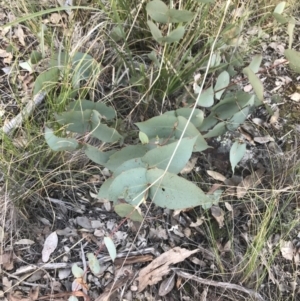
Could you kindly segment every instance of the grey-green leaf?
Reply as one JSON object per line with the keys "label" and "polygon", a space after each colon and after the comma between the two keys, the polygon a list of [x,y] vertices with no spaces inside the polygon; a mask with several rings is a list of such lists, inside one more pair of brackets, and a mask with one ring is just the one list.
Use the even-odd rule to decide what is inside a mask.
{"label": "grey-green leaf", "polygon": [[183,37],[185,32],[185,28],[182,26],[178,26],[177,28],[172,31],[166,36],[158,38],[157,42],[164,43],[170,44],[175,42],[179,42]]}
{"label": "grey-green leaf", "polygon": [[114,179],[115,178],[110,178],[108,179],[104,182],[102,184],[99,190],[98,194],[98,198],[106,200],[109,200],[109,190],[110,186],[112,183]]}
{"label": "grey-green leaf", "polygon": [[92,253],[87,253],[87,257],[89,262],[89,265],[90,269],[95,276],[98,276],[100,274],[101,270],[99,262],[96,256]]}
{"label": "grey-green leaf", "polygon": [[132,158],[134,159],[130,159],[121,164],[114,172],[114,176],[116,177],[117,176],[123,172],[128,171],[126,170],[137,168],[139,167],[148,168],[148,165],[144,162],[143,162],[141,158]]}
{"label": "grey-green leaf", "polygon": [[169,18],[169,22],[173,23],[188,22],[192,21],[194,17],[195,13],[185,10],[170,9],[168,12]]}
{"label": "grey-green leaf", "polygon": [[281,1],[283,2],[279,2],[276,6],[274,10],[274,13],[282,14],[284,10],[286,3],[286,1]]}
{"label": "grey-green leaf", "polygon": [[[207,149],[209,147],[206,142],[202,135],[200,133],[198,129],[191,123],[189,123],[187,127],[185,132],[184,137],[197,137],[197,139],[194,146],[194,151],[199,152],[200,152]],[[178,124],[175,131],[175,136],[178,140],[179,139],[186,125],[187,121],[188,120],[181,116],[179,116],[177,117],[178,121]]]}
{"label": "grey-green leaf", "polygon": [[79,100],[71,103],[68,107],[68,110],[82,111],[87,110],[95,110],[97,111],[108,120],[115,118],[116,114],[114,109],[111,107],[109,107],[105,104],[101,102],[98,102],[96,103],[92,101],[83,99],[84,100]]}
{"label": "grey-green leaf", "polygon": [[125,162],[131,159],[139,158],[145,155],[148,150],[148,148],[144,145],[130,145],[125,147],[119,151],[115,152],[109,159],[106,165],[107,168],[114,172]]}
{"label": "grey-green leaf", "polygon": [[202,137],[207,138],[217,137],[222,135],[227,131],[226,124],[228,123],[224,122],[220,122],[216,125],[215,125],[213,129],[212,129]]}
{"label": "grey-green leaf", "polygon": [[283,24],[287,23],[288,21],[288,19],[280,14],[276,13],[274,13],[272,14],[274,18],[275,18],[278,23]]}
{"label": "grey-green leaf", "polygon": [[83,269],[81,268],[75,263],[76,264],[73,264],[71,269],[72,271],[73,276],[76,278],[78,278],[83,277],[84,273]]}
{"label": "grey-green leaf", "polygon": [[104,166],[107,162],[109,159],[110,153],[108,152],[103,152],[97,148],[88,144],[87,143],[84,147],[84,151],[88,158],[94,162],[96,163]]}
{"label": "grey-green leaf", "polygon": [[177,118],[175,116],[161,115],[152,118],[144,122],[140,122],[136,124],[140,131],[144,132],[149,138],[153,138],[157,136],[160,138],[169,138],[170,136],[175,130],[177,122]]}
{"label": "grey-green leaf", "polygon": [[248,77],[249,81],[253,88],[259,100],[262,101],[264,100],[264,89],[261,81],[257,76],[251,69],[250,67],[247,67],[243,69],[243,73]]}
{"label": "grey-green leaf", "polygon": [[63,125],[67,125],[67,130],[74,132],[83,134],[90,131],[91,129],[91,116],[93,111],[91,110],[87,110],[83,111],[72,111],[64,112],[60,114],[55,114],[55,119],[56,117],[57,122]]}
{"label": "grey-green leaf", "polygon": [[216,99],[220,100],[222,95],[225,91],[225,88],[229,85],[230,79],[229,73],[226,71],[224,71],[220,73],[217,79],[216,84],[214,88],[215,94]]}
{"label": "grey-green leaf", "polygon": [[54,67],[40,74],[36,79],[34,84],[33,95],[35,95],[40,92],[42,91],[47,92],[53,88],[55,85],[56,87],[59,77],[59,68],[55,67]]}
{"label": "grey-green leaf", "polygon": [[115,259],[117,254],[115,245],[111,238],[109,237],[104,237],[104,242],[107,249],[112,260],[113,262]]}
{"label": "grey-green leaf", "polygon": [[127,204],[123,203],[115,206],[114,207],[115,212],[121,217],[128,217],[133,221],[142,222],[143,220],[143,218],[134,206]]}
{"label": "grey-green leaf", "polygon": [[244,143],[240,143],[239,141],[235,141],[232,146],[230,150],[230,161],[233,173],[237,164],[239,163],[245,154],[246,152],[246,144]]}
{"label": "grey-green leaf", "polygon": [[[153,168],[154,167],[165,170],[176,147],[178,143],[178,141],[167,145],[162,146],[158,146],[157,148],[147,152],[141,159],[144,162],[148,164],[149,168]],[[177,149],[170,166],[168,170],[169,172],[177,174],[184,168],[191,156],[195,142],[196,142],[197,136],[193,138],[183,138],[180,144]]]}
{"label": "grey-green leaf", "polygon": [[284,51],[284,54],[289,62],[289,65],[292,70],[298,73],[300,73],[300,52],[297,51],[293,49],[288,49]]}
{"label": "grey-green leaf", "polygon": [[255,73],[257,73],[259,70],[262,60],[262,55],[260,54],[256,55],[255,55],[252,60],[249,66],[251,70]]}
{"label": "grey-green leaf", "polygon": [[116,203],[120,199],[124,199],[128,204],[136,205],[140,203],[143,199],[143,198],[147,196],[147,187],[146,173],[147,169],[143,168],[135,168],[124,172],[117,176],[113,181],[110,186],[108,194],[109,194],[109,200],[110,200]]}
{"label": "grey-green leaf", "polygon": [[235,114],[233,116],[229,121],[229,123],[227,126],[228,130],[233,131],[237,129],[247,118],[251,107],[247,106]]}
{"label": "grey-green leaf", "polygon": [[146,6],[146,10],[147,12],[154,21],[161,23],[168,23],[169,21],[168,12],[169,10],[165,3],[159,0],[152,0],[154,1],[150,1]]}
{"label": "grey-green leaf", "polygon": [[152,21],[148,20],[147,23],[150,29],[151,33],[153,37],[156,41],[161,42],[160,40],[162,37],[162,35],[159,29]]}
{"label": "grey-green leaf", "polygon": [[204,107],[211,107],[214,103],[214,91],[212,86],[209,87],[209,88],[203,91],[198,99],[197,105]]}
{"label": "grey-green leaf", "polygon": [[[204,118],[204,113],[203,111],[199,109],[195,109],[192,116],[191,121],[191,122],[196,128],[200,127],[203,122]],[[188,119],[193,110],[192,108],[180,108],[175,111],[176,116],[181,116],[185,118],[186,119]]]}
{"label": "grey-green leaf", "polygon": [[[212,201],[201,189],[190,181],[171,173],[167,172],[160,182],[159,181],[150,188],[149,196],[157,206],[177,210],[188,208],[192,207],[201,206],[209,207]],[[164,174],[164,170],[158,169],[152,169],[147,171],[147,179],[149,183],[153,183],[160,177]]]}
{"label": "grey-green leaf", "polygon": [[149,143],[149,139],[148,137],[144,132],[140,131],[139,134],[139,138],[142,144],[147,144]]}
{"label": "grey-green leaf", "polygon": [[93,125],[92,128],[91,136],[95,137],[102,141],[112,143],[112,142],[116,142],[122,139],[123,137],[119,134],[117,130],[114,129],[109,127],[105,124],[98,123]]}
{"label": "grey-green leaf", "polygon": [[79,145],[76,139],[70,138],[62,138],[55,135],[52,129],[45,127],[45,139],[50,148],[54,151],[71,151],[76,149]]}

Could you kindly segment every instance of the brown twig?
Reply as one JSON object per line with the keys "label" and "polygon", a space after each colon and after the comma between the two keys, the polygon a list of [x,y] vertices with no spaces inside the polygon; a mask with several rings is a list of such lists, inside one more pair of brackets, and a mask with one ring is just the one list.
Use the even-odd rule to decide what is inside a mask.
{"label": "brown twig", "polygon": [[227,289],[232,289],[243,292],[249,295],[253,298],[258,301],[265,301],[263,297],[258,293],[253,290],[249,289],[247,289],[239,285],[233,284],[226,282],[218,282],[213,280],[205,279],[196,276],[177,269],[173,269],[176,274],[181,277],[187,279],[195,281],[202,284],[211,286],[220,287]]}

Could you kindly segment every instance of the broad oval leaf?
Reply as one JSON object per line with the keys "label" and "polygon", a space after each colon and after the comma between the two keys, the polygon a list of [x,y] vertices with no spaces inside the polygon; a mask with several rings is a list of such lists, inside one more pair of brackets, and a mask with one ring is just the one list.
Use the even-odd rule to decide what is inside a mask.
{"label": "broad oval leaf", "polygon": [[117,254],[115,245],[113,241],[110,237],[104,237],[104,241],[105,245],[108,250],[110,256],[113,262],[115,259]]}
{"label": "broad oval leaf", "polygon": [[264,89],[261,81],[257,76],[251,69],[250,67],[247,67],[243,69],[243,73],[248,77],[249,81],[253,88],[259,100],[262,101],[264,100]]}
{"label": "broad oval leaf", "polygon": [[74,70],[73,78],[76,78],[75,82],[78,83],[82,80],[86,80],[99,70],[98,65],[98,64],[94,58],[90,55],[86,53],[76,52],[72,58],[72,66]]}
{"label": "broad oval leaf", "polygon": [[119,204],[115,206],[114,207],[115,212],[121,217],[127,217],[131,219],[133,221],[142,222],[143,220],[143,218],[134,206],[131,206],[133,205],[122,203],[124,204]]}
{"label": "broad oval leaf", "polygon": [[193,20],[195,13],[185,10],[169,9],[168,14],[169,18],[169,22],[172,23],[189,22]]}
{"label": "broad oval leaf", "polygon": [[111,155],[106,165],[107,168],[114,172],[125,162],[131,159],[139,158],[143,156],[147,153],[148,149],[145,145],[129,145]]}
{"label": "broad oval leaf", "polygon": [[[149,151],[140,159],[149,165],[149,169],[154,167],[165,170],[176,147],[178,143],[178,141],[164,146],[159,146],[155,149]],[[197,136],[193,138],[183,138],[180,144],[177,149],[170,166],[168,170],[169,172],[177,174],[184,168],[191,156],[193,149]]]}
{"label": "broad oval leaf", "polygon": [[260,65],[261,65],[262,60],[262,56],[263,55],[259,54],[253,57],[251,62],[249,66],[251,70],[255,73],[257,73],[259,70]]}
{"label": "broad oval leaf", "polygon": [[142,144],[147,144],[149,143],[149,139],[148,137],[144,132],[140,131],[139,134],[139,138]]}
{"label": "broad oval leaf", "polygon": [[214,88],[215,94],[216,99],[220,100],[222,95],[225,91],[225,88],[228,87],[228,86],[230,82],[230,77],[228,72],[226,71],[224,71],[220,73],[218,77]]}
{"label": "broad oval leaf", "polygon": [[119,141],[120,140],[124,138],[118,133],[118,131],[114,129],[107,126],[106,124],[99,123],[97,124],[93,124],[91,135],[92,136],[97,138],[102,141],[106,142],[110,142],[110,143]]}
{"label": "broad oval leaf", "polygon": [[201,131],[206,131],[210,129],[217,124],[219,120],[214,113],[213,111],[210,115],[205,118],[199,129]]}
{"label": "broad oval leaf", "polygon": [[175,134],[176,123],[177,125],[177,119],[175,116],[161,115],[152,118],[144,122],[135,123],[139,129],[141,131],[145,133],[149,138],[153,138],[158,136],[160,138],[167,138],[171,137],[173,131]]}
{"label": "broad oval leaf", "polygon": [[[165,176],[151,187],[149,193],[150,197],[156,205],[162,207],[177,210],[199,206],[209,207],[212,205],[212,201],[210,197],[206,195],[201,189],[190,181],[171,173],[166,172]],[[152,169],[147,171],[147,179],[149,183],[153,183],[160,177],[164,174],[164,170],[158,169]]]}
{"label": "broad oval leaf", "polygon": [[158,38],[157,42],[164,43],[170,44],[175,42],[179,42],[182,38],[183,37],[185,32],[185,28],[182,26],[178,26],[177,28],[172,31],[166,36]]}
{"label": "broad oval leaf", "polygon": [[207,133],[202,137],[207,138],[217,137],[222,135],[227,132],[226,122],[219,122],[216,126]]}
{"label": "broad oval leaf", "polygon": [[230,150],[230,161],[233,173],[237,164],[239,163],[245,154],[246,150],[246,144],[244,143],[240,143],[239,141],[235,141],[232,146]]}
{"label": "broad oval leaf", "polygon": [[[112,182],[109,188],[108,195],[109,193],[109,200],[116,203],[120,199],[124,199],[128,203],[133,205],[137,205],[142,201],[145,196],[147,190],[146,169],[144,168],[135,168],[124,172],[117,176]],[[145,193],[142,192],[145,191]]]}
{"label": "broad oval leaf", "polygon": [[298,73],[300,73],[300,52],[297,51],[293,49],[288,49],[284,51],[284,54],[288,61],[289,61],[289,65],[292,70]]}
{"label": "broad oval leaf", "polygon": [[99,262],[96,256],[92,253],[87,253],[87,257],[89,262],[89,265],[90,269],[95,276],[99,275],[101,272],[101,270]]}
{"label": "broad oval leaf", "polygon": [[79,267],[75,262],[72,266],[72,273],[75,278],[79,278],[83,277],[84,273],[83,269]]}
{"label": "broad oval leaf", "polygon": [[[194,147],[193,151],[198,152],[205,150],[209,147],[202,135],[200,133],[198,129],[190,122],[187,127],[185,132],[184,137],[197,137]],[[178,119],[178,123],[175,132],[175,136],[178,140],[179,139],[187,123],[187,119],[181,116],[178,116],[177,119]]]}
{"label": "broad oval leaf", "polygon": [[[204,118],[204,113],[203,111],[199,109],[195,109],[192,116],[191,120],[190,120],[193,125],[197,128],[200,127],[203,122]],[[192,108],[180,108],[175,111],[176,116],[181,116],[187,119],[188,119],[193,110]]]}
{"label": "broad oval leaf", "polygon": [[114,118],[115,118],[116,114],[114,109],[101,102],[98,102],[96,103],[92,101],[83,99],[84,100],[79,100],[72,103],[68,106],[68,110],[80,111],[89,110],[95,110],[99,112],[105,119],[110,120]]}
{"label": "broad oval leaf", "polygon": [[198,106],[207,107],[211,107],[214,103],[214,91],[212,86],[210,86],[210,87],[202,92],[200,96],[198,96],[198,100],[197,104]]}
{"label": "broad oval leaf", "polygon": [[31,65],[30,61],[25,61],[27,62],[21,62],[20,61],[19,66],[25,70],[30,72],[31,74],[34,70],[33,69],[32,63]]}
{"label": "broad oval leaf", "polygon": [[114,178],[110,178],[108,179],[104,182],[102,184],[99,190],[97,197],[100,199],[102,199],[106,201],[109,201],[109,189],[111,185],[114,180]]}
{"label": "broad oval leaf", "polygon": [[84,147],[84,151],[88,158],[94,162],[101,165],[105,166],[105,165],[109,159],[109,158],[111,154],[110,152],[103,152],[97,148],[88,144],[87,143]]}
{"label": "broad oval leaf", "polygon": [[168,12],[169,10],[166,4],[163,2],[159,0],[152,0],[154,1],[150,1],[146,6],[146,10],[147,12],[154,21],[161,23],[168,23],[169,21]]}
{"label": "broad oval leaf", "polygon": [[56,86],[59,78],[59,68],[55,67],[52,68],[40,74],[36,79],[34,84],[33,95],[35,95],[40,92],[45,91],[43,92],[47,92],[50,90],[55,86]]}
{"label": "broad oval leaf", "polygon": [[278,23],[283,24],[287,23],[288,21],[288,19],[282,15],[277,13],[274,13],[272,14],[274,18],[275,18]]}
{"label": "broad oval leaf", "polygon": [[150,29],[151,33],[153,37],[156,41],[161,42],[160,40],[162,37],[162,35],[159,29],[152,21],[148,20],[147,23]]}
{"label": "broad oval leaf", "polygon": [[52,129],[45,127],[45,139],[50,148],[54,151],[71,151],[76,149],[79,145],[76,139],[72,138],[62,138],[55,135]]}
{"label": "broad oval leaf", "polygon": [[148,168],[148,165],[144,162],[143,162],[141,158],[135,158],[128,160],[123,163],[115,170],[114,175],[115,177],[123,172],[127,171],[127,170],[140,167],[147,168]]}
{"label": "broad oval leaf", "polygon": [[284,10],[286,3],[286,1],[281,1],[283,2],[278,3],[275,8],[274,11],[274,13],[282,14]]}
{"label": "broad oval leaf", "polygon": [[92,110],[87,110],[83,111],[72,111],[64,112],[60,114],[55,114],[55,119],[56,117],[57,122],[63,125],[67,125],[66,129],[69,131],[78,133],[83,134],[90,131],[91,129],[91,122]]}
{"label": "broad oval leaf", "polygon": [[237,129],[247,118],[250,110],[250,107],[248,106],[244,108],[237,113],[233,115],[233,117],[229,120],[229,124],[227,126],[228,130],[233,131]]}

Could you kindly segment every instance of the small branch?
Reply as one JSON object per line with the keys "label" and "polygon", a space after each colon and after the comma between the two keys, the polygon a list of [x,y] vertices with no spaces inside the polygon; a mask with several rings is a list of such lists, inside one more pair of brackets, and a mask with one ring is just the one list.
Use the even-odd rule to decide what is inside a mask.
{"label": "small branch", "polygon": [[35,108],[41,104],[44,99],[46,95],[46,93],[45,92],[41,92],[34,96],[32,100],[29,100],[29,101],[23,110],[15,117],[2,127],[1,131],[6,134],[9,135],[13,130],[21,125],[24,119],[28,118],[33,112]]}
{"label": "small branch", "polygon": [[265,301],[261,295],[253,290],[249,289],[247,289],[239,285],[229,283],[225,282],[219,282],[212,280],[204,279],[200,277],[184,272],[180,270],[174,269],[174,271],[177,275],[186,279],[189,279],[205,285],[208,285],[217,287],[221,287],[227,289],[232,289],[240,291],[245,293],[249,295],[253,298],[258,301]]}

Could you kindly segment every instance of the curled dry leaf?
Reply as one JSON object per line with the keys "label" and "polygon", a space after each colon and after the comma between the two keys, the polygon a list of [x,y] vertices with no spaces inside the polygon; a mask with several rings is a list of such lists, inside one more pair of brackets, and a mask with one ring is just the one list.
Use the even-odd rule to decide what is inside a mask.
{"label": "curled dry leaf", "polygon": [[203,224],[205,220],[205,218],[203,217],[198,217],[196,221],[197,222],[192,222],[190,225],[190,227],[197,227]]}
{"label": "curled dry leaf", "polygon": [[161,283],[159,290],[159,296],[164,296],[168,294],[173,288],[175,284],[175,274],[174,274],[169,277],[168,277],[163,281]]}
{"label": "curled dry leaf", "polygon": [[27,45],[25,43],[24,37],[25,38],[24,32],[20,24],[17,29],[15,31],[15,35],[19,40],[19,41],[22,45],[23,46]]}
{"label": "curled dry leaf", "polygon": [[254,140],[253,142],[253,137],[246,131],[241,127],[238,128],[238,129],[245,138],[253,145],[255,145]]}
{"label": "curled dry leaf", "polygon": [[194,158],[193,158],[189,161],[187,163],[184,168],[180,171],[180,174],[187,174],[191,172],[194,168],[196,164],[198,158],[196,157]]}
{"label": "curled dry leaf", "polygon": [[224,212],[220,207],[216,206],[212,206],[211,209],[212,216],[214,217],[217,222],[219,226],[219,228],[222,228],[224,225]]}
{"label": "curled dry leaf", "polygon": [[233,211],[233,209],[231,205],[227,202],[224,202],[224,204],[227,210],[231,212]]}
{"label": "curled dry leaf", "polygon": [[237,186],[236,190],[237,194],[237,198],[239,199],[245,196],[249,188],[253,188],[257,186],[260,182],[263,175],[265,171],[265,169],[261,168],[257,170],[254,173],[248,176]]}
{"label": "curled dry leaf", "polygon": [[175,264],[182,261],[191,255],[199,251],[198,249],[191,251],[180,247],[176,247],[164,253],[151,262],[149,265],[142,269],[139,273],[138,279],[139,283],[139,289],[138,287],[139,292],[143,291],[147,285],[153,285],[157,283],[161,280],[163,276],[167,275],[170,271],[170,265]]}
{"label": "curled dry leaf", "polygon": [[288,260],[292,261],[294,256],[294,246],[292,242],[290,241],[286,241],[282,240],[280,243],[280,249],[283,257]]}
{"label": "curled dry leaf", "polygon": [[213,178],[213,179],[223,182],[226,180],[226,177],[221,174],[218,172],[210,170],[207,170],[207,174]]}
{"label": "curled dry leaf", "polygon": [[42,252],[42,258],[43,262],[47,262],[49,260],[50,256],[56,248],[58,243],[58,237],[56,231],[54,232],[52,232],[46,239],[44,243],[44,246]]}
{"label": "curled dry leaf", "polygon": [[14,256],[12,251],[7,251],[9,252],[6,252],[0,256],[0,265],[2,265],[4,269],[8,271],[13,269],[14,267],[14,263],[13,258]]}
{"label": "curled dry leaf", "polygon": [[267,136],[258,137],[254,137],[254,139],[253,140],[258,143],[261,144],[265,144],[270,142],[274,142],[274,138],[270,137],[272,136],[267,135]]}
{"label": "curled dry leaf", "polygon": [[244,92],[250,92],[253,88],[251,84],[247,84],[249,85],[244,86]]}
{"label": "curled dry leaf", "polygon": [[289,94],[290,99],[296,102],[299,102],[300,100],[300,93],[296,92],[294,93],[290,95]]}
{"label": "curled dry leaf", "polygon": [[269,121],[270,124],[272,125],[278,122],[279,116],[279,110],[277,107],[276,109],[271,117]]}

